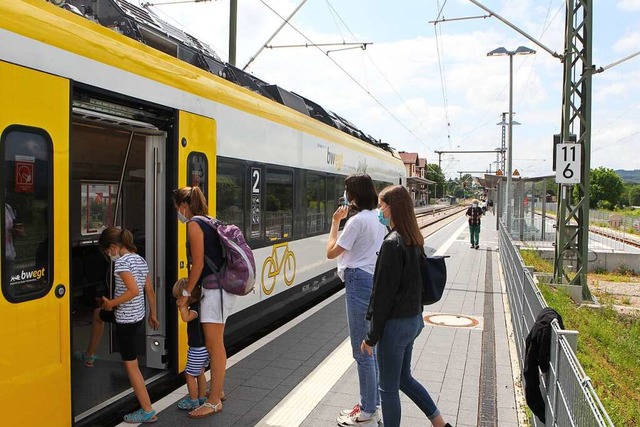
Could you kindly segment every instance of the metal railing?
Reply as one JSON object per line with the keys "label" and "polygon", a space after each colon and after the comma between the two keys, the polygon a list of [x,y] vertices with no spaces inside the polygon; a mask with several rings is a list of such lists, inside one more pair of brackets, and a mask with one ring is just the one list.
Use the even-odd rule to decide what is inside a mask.
{"label": "metal railing", "polygon": [[[546,416],[546,424],[542,424],[538,418],[533,416],[534,426],[614,426],[577,358],[575,353],[578,331],[561,330],[555,320],[552,325],[550,353],[550,368],[546,374],[540,374],[541,391],[545,400]],[[547,304],[534,282],[532,272],[526,268],[518,250],[505,228],[504,224],[500,221],[499,230],[500,257],[507,284],[507,294],[511,308],[511,314],[519,360],[520,371],[524,370],[525,340],[539,313]]]}

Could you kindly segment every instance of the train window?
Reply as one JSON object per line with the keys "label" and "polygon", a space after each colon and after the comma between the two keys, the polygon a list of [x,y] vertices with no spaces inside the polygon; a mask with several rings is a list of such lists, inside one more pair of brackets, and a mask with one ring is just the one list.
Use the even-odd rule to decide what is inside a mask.
{"label": "train window", "polygon": [[81,230],[81,236],[87,236],[96,235],[104,229],[114,224],[114,219],[118,186],[117,182],[82,182],[80,187],[81,191],[80,199],[81,201],[81,212],[80,216]]}
{"label": "train window", "polygon": [[378,193],[382,190],[388,186],[391,186],[392,184],[388,182],[378,181],[374,181],[374,184],[376,192]]}
{"label": "train window", "polygon": [[265,205],[265,212],[266,236],[269,241],[277,240],[292,237],[293,202],[293,173],[290,171],[267,169],[266,178]]}
{"label": "train window", "polygon": [[49,136],[44,130],[17,126],[11,126],[4,131],[0,140],[3,171],[4,201],[2,208],[5,220],[2,232],[2,292],[6,299],[12,302],[18,302],[39,298],[47,294],[51,288],[53,275],[51,259],[53,234],[52,227],[52,185],[53,175],[51,158],[52,144]]}
{"label": "train window", "polygon": [[325,177],[311,172],[307,172],[306,189],[306,230],[307,234],[315,234],[324,231],[326,214],[325,210],[326,206],[325,183]]}
{"label": "train window", "polygon": [[206,155],[200,152],[192,152],[188,154],[187,163],[187,185],[191,187],[196,186],[200,187],[207,199],[208,193],[208,163]]}
{"label": "train window", "polygon": [[223,160],[219,160],[217,166],[216,193],[216,217],[220,220],[228,224],[234,224],[244,231],[245,212],[244,193],[245,184],[244,179],[245,175],[243,166],[239,164]]}

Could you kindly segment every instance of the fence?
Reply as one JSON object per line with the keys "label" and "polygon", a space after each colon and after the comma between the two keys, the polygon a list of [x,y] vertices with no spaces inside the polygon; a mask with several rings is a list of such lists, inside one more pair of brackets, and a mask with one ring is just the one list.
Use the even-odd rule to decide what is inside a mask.
{"label": "fence", "polygon": [[[543,425],[564,427],[565,426],[614,426],[594,390],[589,379],[584,372],[575,354],[578,331],[561,330],[554,320],[552,327],[550,354],[550,368],[546,374],[541,374],[541,389],[546,405],[546,424],[542,424],[534,415],[532,424],[537,427]],[[507,293],[511,309],[513,326],[521,373],[524,366],[525,340],[539,313],[547,304],[534,283],[532,274],[525,266],[517,248],[501,221],[499,233],[500,257],[507,284]]]}

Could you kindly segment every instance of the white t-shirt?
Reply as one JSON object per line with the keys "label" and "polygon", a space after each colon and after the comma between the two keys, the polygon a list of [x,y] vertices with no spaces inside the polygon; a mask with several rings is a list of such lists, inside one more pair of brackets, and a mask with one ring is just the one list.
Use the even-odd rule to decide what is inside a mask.
{"label": "white t-shirt", "polygon": [[337,268],[339,277],[344,281],[344,270],[347,268],[359,268],[373,275],[377,258],[377,254],[387,232],[386,227],[379,222],[376,210],[363,210],[348,220],[336,243],[345,250],[337,259]]}

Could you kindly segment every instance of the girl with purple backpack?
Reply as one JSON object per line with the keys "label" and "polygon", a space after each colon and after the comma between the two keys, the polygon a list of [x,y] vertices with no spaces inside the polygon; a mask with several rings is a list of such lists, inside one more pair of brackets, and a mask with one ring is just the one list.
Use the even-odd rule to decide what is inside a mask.
{"label": "girl with purple backpack", "polygon": [[[178,304],[184,305],[197,285],[201,287],[203,278],[215,273],[206,261],[205,257],[212,261],[216,268],[220,268],[223,264],[223,252],[220,240],[216,231],[208,224],[195,216],[208,216],[207,202],[202,191],[198,186],[181,188],[173,191],[173,201],[179,220],[187,225],[187,252],[190,265],[186,287]],[[222,289],[209,289],[202,287],[202,295],[200,317],[205,338],[205,343],[211,362],[211,390],[207,401],[189,413],[189,418],[203,418],[213,415],[222,411],[223,388],[227,357],[223,339],[226,320],[232,312],[236,296]]]}

